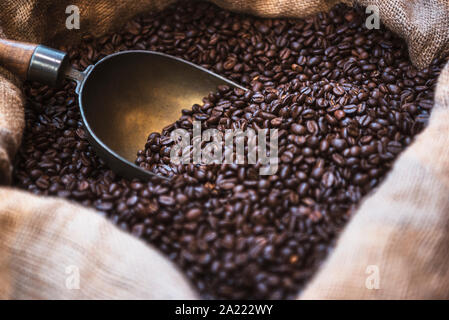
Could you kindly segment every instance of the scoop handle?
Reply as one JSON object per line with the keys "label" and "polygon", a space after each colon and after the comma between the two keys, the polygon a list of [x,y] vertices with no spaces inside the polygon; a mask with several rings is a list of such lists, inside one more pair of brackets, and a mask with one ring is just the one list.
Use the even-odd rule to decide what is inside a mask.
{"label": "scoop handle", "polygon": [[68,65],[67,53],[54,49],[45,46],[10,40],[0,39],[0,65],[13,73],[23,80],[37,81],[47,85],[56,86],[60,84],[64,77],[64,71]]}

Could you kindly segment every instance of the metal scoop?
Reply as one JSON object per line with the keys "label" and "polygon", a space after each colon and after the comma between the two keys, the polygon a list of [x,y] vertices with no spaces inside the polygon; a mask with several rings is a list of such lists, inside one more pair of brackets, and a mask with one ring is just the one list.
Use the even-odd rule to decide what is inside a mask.
{"label": "metal scoop", "polygon": [[87,130],[89,140],[97,154],[105,161],[114,172],[126,178],[147,179],[156,175],[134,164],[138,150],[144,146],[149,133],[161,131],[164,127],[176,121],[181,116],[181,110],[200,102],[208,93],[215,90],[219,84],[247,90],[237,84],[190,62],[166,54],[149,51],[124,51],[107,56],[94,65],[89,66],[82,73],[69,66],[66,53],[40,45],[36,45],[0,39],[0,65],[11,71],[24,80],[36,81],[56,87],[65,77],[77,82],[76,91],[79,97],[79,105],[82,119]]}

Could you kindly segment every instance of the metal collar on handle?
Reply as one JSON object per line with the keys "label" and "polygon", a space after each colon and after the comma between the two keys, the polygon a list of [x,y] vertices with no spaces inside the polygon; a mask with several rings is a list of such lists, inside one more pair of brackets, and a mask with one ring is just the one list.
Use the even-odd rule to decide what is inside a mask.
{"label": "metal collar on handle", "polygon": [[61,83],[64,77],[64,70],[68,63],[67,53],[41,45],[36,47],[36,48],[31,59],[28,71],[28,80],[35,81],[52,86],[56,86]]}

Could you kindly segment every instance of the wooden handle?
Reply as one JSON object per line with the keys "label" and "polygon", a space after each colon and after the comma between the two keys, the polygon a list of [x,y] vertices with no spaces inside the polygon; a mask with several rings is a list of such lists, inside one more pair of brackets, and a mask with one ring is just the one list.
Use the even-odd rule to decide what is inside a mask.
{"label": "wooden handle", "polygon": [[7,69],[24,80],[28,79],[27,78],[30,62],[37,45],[10,40],[0,39],[0,66],[1,66]]}

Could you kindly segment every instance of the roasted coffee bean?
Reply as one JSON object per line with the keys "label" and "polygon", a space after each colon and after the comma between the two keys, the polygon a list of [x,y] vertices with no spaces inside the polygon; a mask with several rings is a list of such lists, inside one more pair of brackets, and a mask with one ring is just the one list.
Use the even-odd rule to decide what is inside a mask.
{"label": "roasted coffee bean", "polygon": [[[83,128],[73,84],[68,82],[59,90],[33,83],[26,83],[26,127],[14,174],[14,185],[39,195],[53,195],[73,200],[102,212],[115,224],[156,247],[181,268],[204,298],[243,299],[294,298],[314,273],[332,247],[334,240],[363,197],[382,181],[397,156],[426,125],[431,111],[436,80],[445,61],[435,59],[425,71],[419,71],[410,64],[405,43],[385,28],[370,31],[364,24],[365,11],[338,5],[329,12],[304,19],[264,19],[227,12],[211,4],[195,1],[183,1],[157,14],[136,18],[118,32],[97,38],[89,35],[76,47],[64,47],[74,67],[82,69],[112,53],[125,50],[152,50],[167,53],[190,61],[252,89],[247,92],[222,86],[206,97],[201,105],[186,106],[177,120],[159,133],[152,133],[136,157],[136,163],[147,170],[168,176],[173,180],[129,181],[118,177],[94,153]],[[168,157],[173,144],[169,134],[178,127],[191,131],[193,120],[202,120],[205,126],[222,131],[232,128],[279,129],[279,167],[273,176],[260,176],[258,165],[246,164],[173,165]]]}
{"label": "roasted coffee bean", "polygon": [[334,86],[333,91],[333,93],[337,96],[342,96],[345,92],[343,88],[339,86]]}
{"label": "roasted coffee bean", "polygon": [[343,112],[344,110],[345,114],[352,114],[356,113],[358,109],[356,105],[348,105],[343,107]]}
{"label": "roasted coffee bean", "polygon": [[201,209],[196,208],[189,210],[186,214],[186,218],[189,220],[195,220],[200,217],[202,213]]}
{"label": "roasted coffee bean", "polygon": [[301,135],[305,134],[307,131],[307,130],[303,125],[299,124],[292,124],[291,129],[291,130],[294,134]]}

